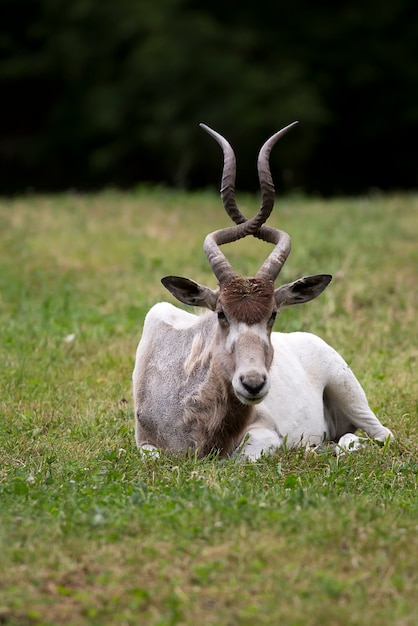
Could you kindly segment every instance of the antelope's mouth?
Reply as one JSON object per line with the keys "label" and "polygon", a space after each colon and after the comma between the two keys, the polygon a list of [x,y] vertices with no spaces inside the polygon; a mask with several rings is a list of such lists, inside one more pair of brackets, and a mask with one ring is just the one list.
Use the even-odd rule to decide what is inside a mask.
{"label": "antelope's mouth", "polygon": [[267,371],[263,372],[257,371],[247,371],[247,372],[236,373],[232,382],[234,391],[237,397],[243,404],[250,405],[254,405],[263,401],[267,394],[270,388],[270,383]]}
{"label": "antelope's mouth", "polygon": [[258,404],[263,401],[266,397],[268,393],[269,389],[269,385],[265,384],[262,389],[256,393],[252,393],[243,388],[238,389],[234,387],[234,392],[236,396],[240,401],[242,403],[246,405],[254,405]]}
{"label": "antelope's mouth", "polygon": [[235,392],[237,397],[243,404],[248,405],[256,405],[263,401],[267,394],[256,396],[248,396],[238,393],[240,392]]}

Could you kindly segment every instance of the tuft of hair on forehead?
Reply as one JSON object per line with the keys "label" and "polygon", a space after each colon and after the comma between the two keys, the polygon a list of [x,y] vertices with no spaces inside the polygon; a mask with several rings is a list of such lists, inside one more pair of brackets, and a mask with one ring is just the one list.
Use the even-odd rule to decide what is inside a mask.
{"label": "tuft of hair on forehead", "polygon": [[232,318],[250,325],[258,323],[270,316],[274,306],[274,286],[273,281],[263,278],[248,278],[239,276],[235,276],[224,283],[220,284],[220,295],[219,299],[226,315]]}

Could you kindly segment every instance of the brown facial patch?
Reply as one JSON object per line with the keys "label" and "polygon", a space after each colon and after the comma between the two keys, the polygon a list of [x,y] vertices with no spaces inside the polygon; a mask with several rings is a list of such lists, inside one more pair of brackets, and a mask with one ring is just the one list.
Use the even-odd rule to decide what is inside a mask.
{"label": "brown facial patch", "polygon": [[274,308],[274,287],[273,282],[265,279],[239,277],[235,277],[220,285],[220,291],[219,302],[226,316],[232,318],[250,325],[258,323],[270,316]]}

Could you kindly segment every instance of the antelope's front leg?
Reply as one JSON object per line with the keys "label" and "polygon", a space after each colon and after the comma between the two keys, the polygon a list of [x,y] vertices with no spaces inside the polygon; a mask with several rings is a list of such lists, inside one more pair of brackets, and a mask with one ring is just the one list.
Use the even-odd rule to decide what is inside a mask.
{"label": "antelope's front leg", "polygon": [[277,432],[265,426],[253,425],[246,432],[239,447],[237,449],[236,454],[240,455],[251,461],[256,461],[263,455],[271,454],[277,450],[282,446],[283,441]]}
{"label": "antelope's front leg", "polygon": [[151,444],[145,443],[138,446],[141,456],[154,458],[158,458],[160,457],[160,453],[157,447]]}

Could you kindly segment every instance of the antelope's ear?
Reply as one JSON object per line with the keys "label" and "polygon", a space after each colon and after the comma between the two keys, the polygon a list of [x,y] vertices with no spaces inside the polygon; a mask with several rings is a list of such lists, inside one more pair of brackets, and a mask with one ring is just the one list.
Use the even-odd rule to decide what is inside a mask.
{"label": "antelope's ear", "polygon": [[218,298],[219,290],[213,290],[187,278],[176,276],[168,276],[161,280],[162,284],[168,289],[175,298],[186,305],[202,307],[214,310],[216,306]]}
{"label": "antelope's ear", "polygon": [[307,302],[315,298],[321,294],[332,280],[332,276],[328,274],[320,274],[301,278],[291,283],[281,286],[275,290],[275,298],[278,308],[284,307]]}

